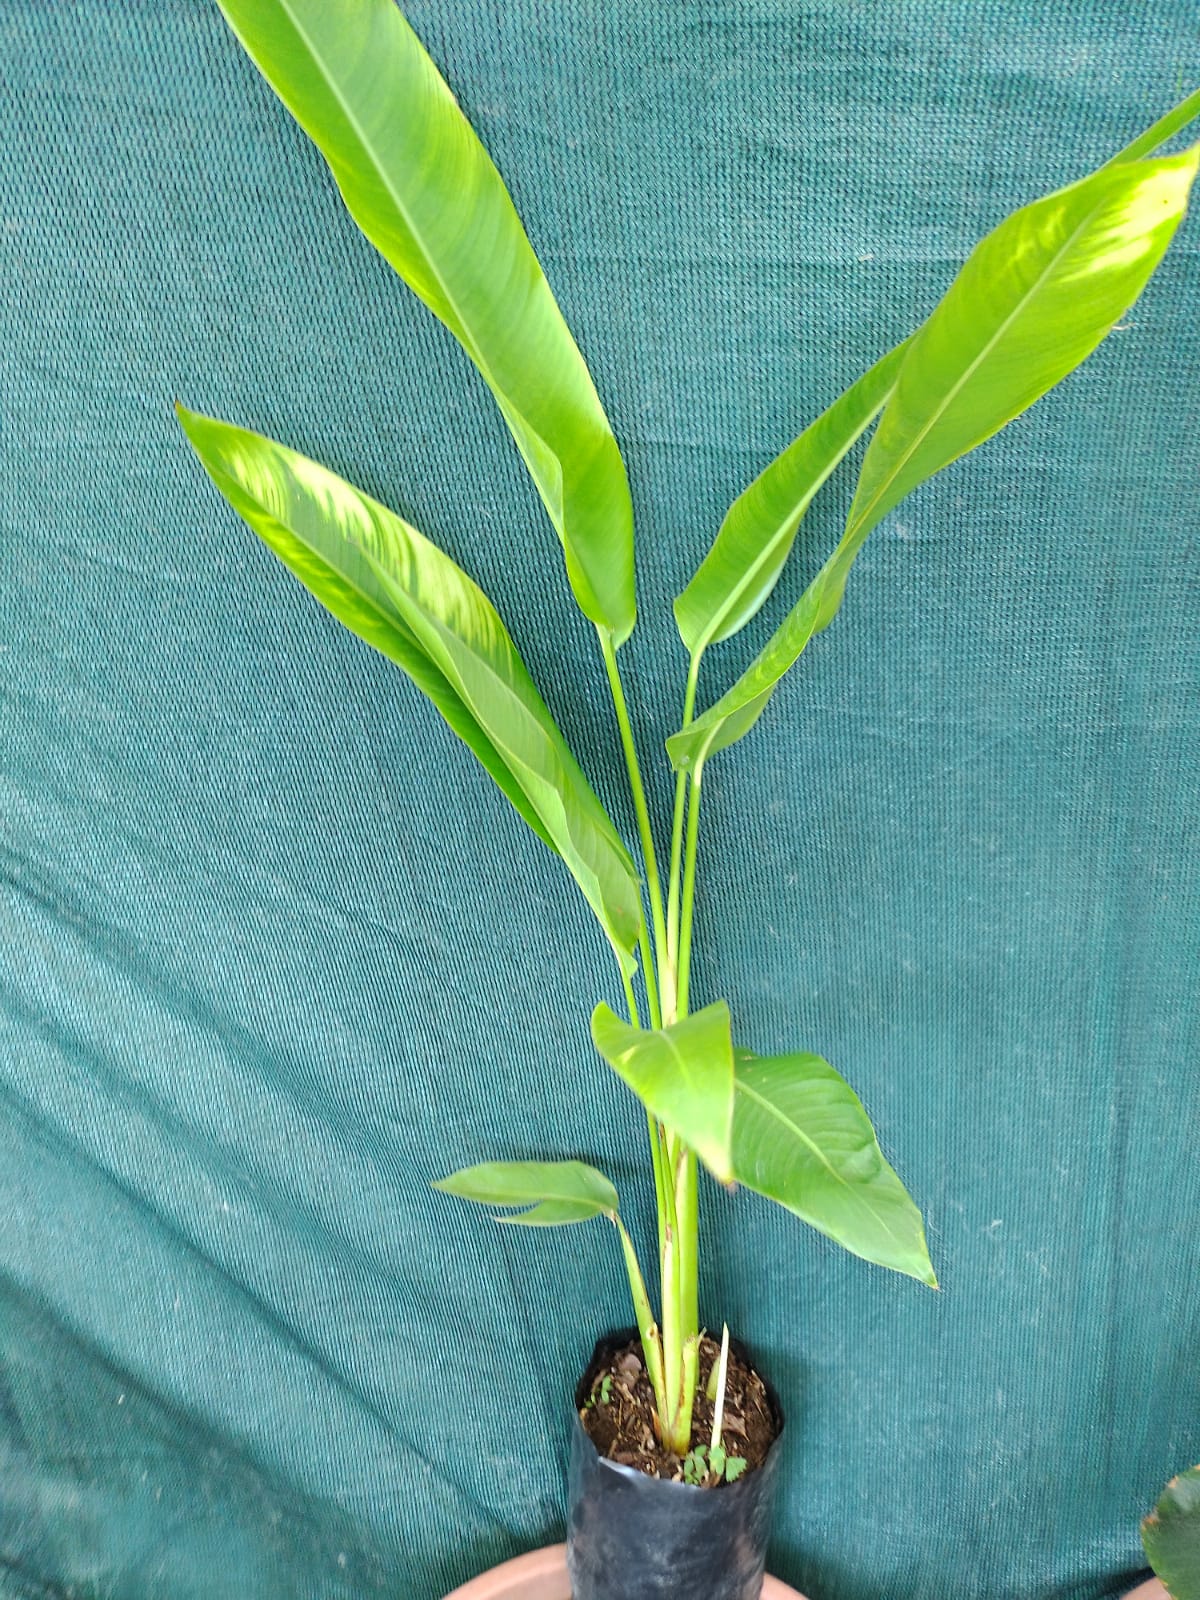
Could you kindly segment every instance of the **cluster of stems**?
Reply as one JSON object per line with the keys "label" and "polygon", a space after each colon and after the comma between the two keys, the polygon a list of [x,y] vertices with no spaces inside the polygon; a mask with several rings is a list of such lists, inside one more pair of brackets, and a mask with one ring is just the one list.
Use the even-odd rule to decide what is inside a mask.
{"label": "cluster of stems", "polygon": [[[648,1124],[657,1209],[661,1316],[655,1319],[633,1243],[622,1222],[616,1218],[649,1379],[653,1388],[662,1443],[680,1457],[689,1451],[699,1358],[697,1161],[693,1150],[650,1114]],[[611,635],[600,628],[600,641],[617,718],[637,823],[649,920],[642,904],[639,952],[649,1026],[663,1028],[687,1016],[702,765],[676,777],[669,867],[665,902],[638,756]],[[695,655],[689,668],[682,726],[688,726],[694,713],[699,657]],[[630,1024],[643,1026],[632,979],[623,977]]]}

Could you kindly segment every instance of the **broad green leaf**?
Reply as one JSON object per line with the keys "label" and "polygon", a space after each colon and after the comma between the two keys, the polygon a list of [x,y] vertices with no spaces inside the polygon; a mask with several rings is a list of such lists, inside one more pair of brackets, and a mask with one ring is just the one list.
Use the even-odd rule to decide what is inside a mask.
{"label": "broad green leaf", "polygon": [[1185,212],[1200,156],[1199,146],[1178,156],[1110,166],[1013,214],[978,245],[933,313],[909,343],[893,390],[865,456],[843,537],[811,585],[739,682],[700,718],[667,741],[671,760],[678,770],[693,770],[710,754],[744,736],[764,709],[783,674],[840,607],[849,571],[869,531],[908,493],[1001,428],[1084,360],[1136,298],[1156,267]]}
{"label": "broad green leaf", "polygon": [[485,1163],[461,1170],[432,1184],[435,1189],[488,1206],[530,1207],[515,1215],[496,1216],[495,1221],[530,1226],[553,1226],[585,1221],[601,1215],[615,1218],[618,1211],[618,1195],[612,1183],[598,1169],[577,1161],[534,1162],[534,1161]]}
{"label": "broad green leaf", "polygon": [[1177,1476],[1166,1486],[1154,1510],[1142,1523],[1142,1539],[1150,1564],[1174,1600],[1200,1600],[1200,1467],[1193,1467]]}
{"label": "broad green leaf", "polygon": [[774,589],[794,543],[799,524],[815,495],[882,409],[892,391],[907,345],[903,344],[888,352],[782,452],[731,505],[713,544],[696,573],[674,603],[674,613],[681,638],[692,656],[736,633],[755,616]]}
{"label": "broad green leaf", "polygon": [[765,1058],[738,1049],[735,1053],[733,1148],[733,1179],[782,1205],[856,1255],[937,1286],[927,1249],[920,1212],[883,1156],[865,1110],[849,1085],[828,1063],[816,1055],[796,1054]]}
{"label": "broad green leaf", "polygon": [[933,314],[913,339],[889,402],[865,456],[844,536],[830,564],[820,624],[825,627],[839,607],[849,569],[868,532],[906,495],[1019,415],[1085,359],[1141,293],[1183,218],[1200,159],[1200,146],[1177,156],[1111,166],[1017,211],[978,244]]}
{"label": "broad green leaf", "polygon": [[730,1181],[733,1102],[733,1066],[730,1015],[725,1002],[717,1002],[666,1028],[640,1030],[621,1020],[606,1004],[597,1005],[592,1018],[592,1036],[598,1051],[659,1121],[675,1131],[722,1183]]}
{"label": "broad green leaf", "polygon": [[354,221],[422,301],[452,332],[488,382],[564,546],[568,577],[581,610],[622,643],[635,621],[632,510],[623,462],[590,376],[550,289],[502,180],[436,68],[393,0],[218,0],[223,13],[257,67],[325,157]]}
{"label": "broad green leaf", "polygon": [[201,463],[232,507],[337,619],[404,669],[476,755],[526,821],[566,863],[628,971],[639,927],[639,886],[630,856],[569,750],[490,600],[456,564],[398,516],[312,461],[260,435],[179,408],[180,421]]}

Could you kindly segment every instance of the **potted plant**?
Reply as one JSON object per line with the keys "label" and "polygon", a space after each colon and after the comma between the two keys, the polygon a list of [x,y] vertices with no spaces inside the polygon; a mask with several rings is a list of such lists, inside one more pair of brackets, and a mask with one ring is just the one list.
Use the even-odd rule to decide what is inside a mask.
{"label": "potted plant", "polygon": [[[769,1496],[783,1414],[770,1388],[728,1333],[709,1338],[699,1316],[698,1169],[766,1195],[859,1256],[935,1287],[920,1212],[882,1153],[867,1114],[847,1082],[828,1063],[790,1043],[766,1059],[739,1049],[730,1007],[720,998],[695,1006],[690,979],[703,781],[710,762],[753,728],[783,675],[838,612],[852,563],[868,534],[904,496],[1017,416],[1087,356],[1142,290],[1183,217],[1200,153],[1155,154],[1200,108],[1195,94],[1093,174],[1014,213],[981,242],[923,325],[861,376],[734,500],[705,558],[675,599],[675,624],[690,658],[678,727],[665,746],[675,777],[670,841],[655,840],[618,657],[636,622],[632,506],[621,454],[591,379],[498,173],[393,0],[218,0],[240,42],[326,159],[354,221],[457,340],[491,388],[561,543],[570,588],[598,643],[597,678],[610,696],[637,824],[636,861],[577,763],[492,603],[465,573],[401,517],[283,444],[180,408],[180,420],[198,457],[225,498],[336,618],[406,671],[576,883],[613,953],[625,1014],[596,1003],[590,1024],[597,1053],[644,1105],[657,1218],[657,1283],[649,1282],[611,1180],[585,1161],[490,1161],[459,1170],[437,1185],[526,1227],[609,1221],[626,1268],[636,1329],[598,1343],[574,1400],[568,1559],[576,1600],[703,1593],[715,1600],[748,1600],[762,1588]],[[781,578],[806,509],[835,470],[869,432],[842,538],[745,673],[699,710],[700,666],[709,651],[751,623]]]}

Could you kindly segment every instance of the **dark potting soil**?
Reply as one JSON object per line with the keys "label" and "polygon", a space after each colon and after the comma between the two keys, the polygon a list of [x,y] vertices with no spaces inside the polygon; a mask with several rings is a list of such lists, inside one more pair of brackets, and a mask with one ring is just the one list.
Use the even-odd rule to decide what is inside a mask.
{"label": "dark potting soil", "polygon": [[[645,1368],[640,1339],[621,1348],[596,1371],[587,1402],[579,1412],[583,1427],[602,1456],[662,1479],[685,1481],[684,1460],[662,1446],[657,1432],[653,1393]],[[728,1458],[744,1458],[747,1473],[761,1465],[778,1432],[776,1417],[762,1380],[732,1349],[729,1355],[721,1442]],[[691,1448],[710,1445],[715,1404],[706,1397],[711,1370],[719,1362],[720,1344],[705,1335],[700,1341],[699,1381],[693,1414]],[[702,1481],[716,1486],[715,1474]]]}

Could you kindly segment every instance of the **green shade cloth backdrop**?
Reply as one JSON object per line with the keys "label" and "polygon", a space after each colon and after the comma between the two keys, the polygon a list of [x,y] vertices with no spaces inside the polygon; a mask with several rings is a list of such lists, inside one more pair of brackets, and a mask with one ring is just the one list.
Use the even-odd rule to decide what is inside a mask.
{"label": "green shade cloth backdrop", "polygon": [[[0,1594],[27,1597],[435,1596],[499,1559],[562,1535],[567,1393],[596,1332],[629,1319],[615,1241],[600,1225],[540,1235],[506,1231],[427,1187],[432,1176],[492,1154],[596,1157],[648,1226],[643,1118],[587,1042],[591,1003],[618,997],[613,964],[571,884],[397,671],[336,628],[242,528],[204,480],[170,414],[174,397],[279,436],[393,505],[462,561],[495,598],[588,771],[631,832],[592,636],[571,605],[555,540],[487,393],[459,351],[353,230],[323,166],[204,1],[5,0],[0,5],[0,864]],[[853,1080],[929,1219],[940,1296],[846,1257],[761,1200],[706,1190],[703,1313],[747,1338],[791,1410],[772,1569],[819,1600],[1094,1600],[1119,1593],[1142,1564],[1135,1523],[1168,1473],[1200,1455],[1197,1097],[1198,448],[1196,219],[1127,323],[1059,393],[902,507],[870,541],[837,624],[815,645],[750,740],[709,769],[696,995],[727,994],[752,1049],[815,1048]],[[666,609],[737,491],[847,382],[926,313],[978,236],[1014,206],[1094,167],[1200,79],[1195,0],[860,4],[782,0],[414,0],[408,10],[511,186],[625,447],[639,519],[642,628],[626,655],[646,749],[671,732],[685,662]],[[712,655],[710,687],[745,660],[835,539],[845,482],[807,523],[792,570],[761,625]],[[655,761],[652,798],[664,827],[670,780]]]}

